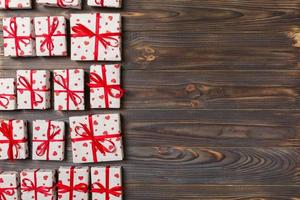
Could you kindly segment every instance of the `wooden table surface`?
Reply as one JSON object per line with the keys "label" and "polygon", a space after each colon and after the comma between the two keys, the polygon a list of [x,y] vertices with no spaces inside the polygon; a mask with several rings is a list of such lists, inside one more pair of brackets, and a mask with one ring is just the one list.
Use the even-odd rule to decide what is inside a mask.
{"label": "wooden table surface", "polygon": [[[124,39],[123,84],[127,92],[121,110],[111,111],[93,110],[81,112],[29,111],[1,112],[1,118],[40,119],[58,119],[67,121],[69,116],[91,113],[120,112],[122,116],[126,159],[122,162],[108,163],[114,165],[122,165],[124,169],[124,185],[126,189],[125,199],[130,200],[208,200],[212,199],[295,200],[300,199],[300,109],[300,51],[300,1],[296,0],[125,0],[122,10],[104,9],[105,12],[120,11],[124,17]],[[19,59],[5,58],[1,47],[0,68],[0,77],[14,77],[17,69],[37,69],[88,68],[92,62],[74,62],[67,58],[24,58]],[[5,161],[0,162],[0,168],[19,170],[30,167],[57,168],[61,165],[72,165],[70,146],[68,142],[68,159],[64,162]],[[83,11],[38,7],[31,11],[17,11],[1,12],[1,16],[22,16],[63,15],[67,17],[73,12],[86,12],[99,10],[85,7]]]}

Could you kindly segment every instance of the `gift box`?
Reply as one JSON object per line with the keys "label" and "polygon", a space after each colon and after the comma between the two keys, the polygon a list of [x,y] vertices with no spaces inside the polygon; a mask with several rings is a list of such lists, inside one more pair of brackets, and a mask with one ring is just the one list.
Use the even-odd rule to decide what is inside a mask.
{"label": "gift box", "polygon": [[0,110],[15,110],[16,108],[16,88],[15,79],[11,78],[0,78]]}
{"label": "gift box", "polygon": [[4,50],[4,56],[10,56],[14,57],[25,56],[23,57],[30,56],[35,56],[35,49],[34,32],[33,21],[31,17],[12,17],[10,18],[3,18],[3,34],[4,44],[3,42]]}
{"label": "gift box", "polygon": [[120,121],[120,114],[97,114],[99,115],[78,116],[74,117],[70,117],[70,128],[72,144],[73,160],[74,163],[81,163],[110,161],[123,160],[123,153],[121,132]]}
{"label": "gift box", "polygon": [[5,160],[26,159],[28,156],[28,148],[27,129],[27,124],[25,121],[21,120],[0,120],[0,160]]}
{"label": "gift box", "polygon": [[82,0],[36,0],[37,4],[49,6],[55,7],[68,8],[81,9],[82,5]]}
{"label": "gift box", "polygon": [[90,88],[90,102],[91,108],[120,108],[120,100],[124,93],[124,90],[120,86],[120,64],[114,65],[92,65],[90,68],[90,82],[88,85]]}
{"label": "gift box", "polygon": [[37,56],[66,56],[67,54],[66,35],[66,21],[65,17],[61,16],[54,16],[48,17],[50,16],[46,17],[35,17],[34,20],[35,27],[36,47],[36,52]]}
{"label": "gift box", "polygon": [[0,3],[0,9],[8,9],[6,10],[13,9],[31,9],[32,7],[31,0],[1,0]]}
{"label": "gift box", "polygon": [[71,166],[73,167],[60,167],[59,170],[59,180],[57,185],[58,193],[58,199],[61,200],[75,200],[79,199],[82,200],[88,200],[89,198],[89,167],[75,167]]}
{"label": "gift box", "polygon": [[109,7],[120,8],[122,3],[122,0],[88,0],[87,3],[90,6],[105,7]]}
{"label": "gift box", "polygon": [[92,167],[91,170],[91,179],[92,185],[91,189],[92,197],[93,200],[121,200],[123,191],[122,184],[122,180],[121,167],[116,166],[112,167],[108,166],[106,167]]}
{"label": "gift box", "polygon": [[71,26],[71,59],[81,61],[90,60],[99,61],[97,60],[117,61],[121,61],[121,15],[117,13],[93,13],[91,14],[71,14],[70,22]]}
{"label": "gift box", "polygon": [[48,109],[50,106],[50,89],[49,91],[50,85],[50,72],[46,70],[17,70],[17,99],[18,109]]}
{"label": "gift box", "polygon": [[54,109],[57,110],[84,110],[85,108],[84,95],[84,70],[82,69],[67,69],[65,70],[54,70]]}
{"label": "gift box", "polygon": [[32,144],[32,159],[35,160],[49,160],[62,161],[64,158],[65,142],[64,137],[65,139],[65,123],[61,121],[41,120],[37,120],[33,121]]}
{"label": "gift box", "polygon": [[6,171],[4,172],[0,172],[0,199],[3,200],[16,200],[20,199],[19,186],[19,173],[14,171]]}

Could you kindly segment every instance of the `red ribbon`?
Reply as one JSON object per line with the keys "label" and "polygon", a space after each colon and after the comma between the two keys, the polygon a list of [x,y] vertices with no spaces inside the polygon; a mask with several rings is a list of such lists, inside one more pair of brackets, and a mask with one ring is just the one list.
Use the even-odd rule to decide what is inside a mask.
{"label": "red ribbon", "polygon": [[[107,49],[107,47],[111,46],[112,47],[117,47],[119,46],[118,42],[119,43],[118,39],[114,38],[115,36],[119,36],[122,34],[119,32],[115,32],[99,33],[100,25],[100,13],[96,13],[95,32],[94,32],[82,24],[76,24],[76,25],[72,27],[72,31],[76,34],[71,34],[71,37],[88,37],[90,38],[95,37],[94,57],[95,62],[96,61],[98,60],[99,48],[99,43],[101,43],[104,48]],[[109,40],[113,41],[117,43],[116,45],[113,45]]]}
{"label": "red ribbon", "polygon": [[[13,129],[12,120],[9,120],[8,123],[2,122],[1,123],[0,128],[0,132],[1,132],[3,136],[7,138],[7,140],[0,140],[0,144],[3,144],[8,143],[9,145],[7,152],[8,158],[10,160],[14,160],[12,159],[18,158],[19,152],[19,150],[23,147],[21,147],[20,143],[24,143],[27,141],[24,137],[24,139],[15,140],[13,136]],[[14,156],[13,151],[15,149],[15,154]]]}
{"label": "red ribbon", "polygon": [[63,181],[59,181],[57,185],[59,195],[60,194],[65,193],[69,193],[69,200],[73,200],[73,193],[74,191],[86,193],[88,192],[88,185],[85,183],[81,183],[74,185],[74,167],[71,167],[70,170],[70,185],[66,185],[61,182]]}
{"label": "red ribbon", "polygon": [[32,140],[32,142],[42,142],[37,146],[36,153],[39,156],[43,156],[46,152],[46,160],[49,160],[50,144],[52,142],[62,142],[65,140],[63,139],[53,139],[61,133],[61,129],[59,128],[58,128],[52,124],[51,125],[51,121],[48,121],[47,135],[47,139],[45,140]]}
{"label": "red ribbon", "polygon": [[15,194],[15,190],[18,188],[0,188],[0,200],[7,200],[6,196],[13,196]]}
{"label": "red ribbon", "polygon": [[44,100],[44,98],[39,94],[36,92],[46,92],[50,90],[46,89],[34,89],[33,86],[33,72],[34,71],[30,70],[30,80],[28,81],[24,76],[20,76],[18,79],[19,84],[23,86],[25,88],[17,88],[17,90],[22,91],[29,91],[30,93],[31,109],[33,109],[38,104],[43,102]]}
{"label": "red ribbon", "polygon": [[104,0],[95,0],[95,2],[96,4],[101,6],[102,8],[104,5]]}
{"label": "red ribbon", "polygon": [[68,1],[66,0],[57,0],[57,5],[60,7],[65,8],[66,6],[65,2],[66,3],[72,3],[75,1],[73,0]]}
{"label": "red ribbon", "polygon": [[105,186],[99,182],[96,182],[92,184],[91,192],[94,193],[98,193],[102,194],[105,193],[105,200],[109,200],[110,199],[110,195],[117,196],[115,197],[120,197],[122,195],[123,187],[119,186],[117,186],[110,188],[110,182],[109,178],[110,170],[110,166],[106,167],[106,171],[105,176],[106,176],[105,181]]}
{"label": "red ribbon", "polygon": [[[5,9],[10,9],[9,5],[10,1],[11,0],[4,0],[5,4]],[[1,200],[1,197],[0,199]]]}
{"label": "red ribbon", "polygon": [[34,181],[33,181],[28,178],[24,178],[22,181],[21,190],[25,192],[29,192],[34,191],[34,200],[38,200],[38,193],[44,194],[46,196],[51,195],[50,190],[51,192],[52,187],[41,186],[37,186],[37,172],[39,170],[34,171]]}
{"label": "red ribbon", "polygon": [[[109,108],[109,96],[116,98],[120,98],[124,95],[124,91],[120,86],[119,84],[113,84],[109,85],[107,82],[107,79],[105,65],[102,65],[102,78],[98,75],[100,74],[94,73],[95,72],[90,73],[90,81],[92,82],[87,85],[91,88],[103,88],[104,90],[104,96],[105,104],[105,108]],[[115,90],[119,92],[119,93],[114,95],[113,92],[113,90]]]}
{"label": "red ribbon", "polygon": [[83,102],[82,98],[76,93],[84,93],[84,91],[80,90],[71,90],[69,86],[69,80],[70,78],[69,71],[67,68],[66,73],[66,78],[65,78],[61,75],[56,75],[54,78],[54,82],[59,85],[64,89],[62,90],[54,90],[54,92],[60,93],[64,92],[67,93],[67,110],[71,109],[70,108],[70,100],[72,101],[75,106],[77,106]]}
{"label": "red ribbon", "polygon": [[[95,136],[94,133],[93,122],[92,115],[89,115],[88,118],[89,122],[89,126],[85,124],[81,123],[80,122],[80,126],[76,126],[75,129],[75,133],[76,131],[77,135],[81,136],[81,138],[76,138],[72,139],[72,142],[83,141],[90,140],[92,145],[92,149],[93,157],[94,162],[97,162],[97,151],[98,151],[105,156],[107,152],[108,153],[112,153],[115,152],[116,148],[115,143],[107,139],[117,138],[121,137],[120,133],[115,134],[103,135],[99,136]],[[108,148],[103,145],[104,142],[108,142],[113,147],[110,149]],[[82,129],[83,129],[83,132],[82,133],[78,132]]]}
{"label": "red ribbon", "polygon": [[31,36],[18,36],[18,26],[16,22],[16,17],[15,17],[10,21],[9,30],[7,27],[3,27],[3,30],[9,35],[2,38],[7,39],[14,39],[15,43],[15,46],[16,56],[19,56],[19,51],[22,51],[20,44],[21,43],[25,45],[25,46],[29,44],[30,44]]}
{"label": "red ribbon", "polygon": [[52,52],[54,48],[53,38],[51,37],[58,36],[66,36],[66,34],[58,33],[55,34],[55,32],[59,26],[59,21],[57,17],[54,17],[51,25],[50,21],[50,17],[47,17],[48,27],[48,33],[40,35],[36,35],[36,37],[41,37],[46,38],[41,42],[40,47],[41,52],[45,45],[48,50],[49,54],[50,57],[52,54]]}
{"label": "red ribbon", "polygon": [[0,106],[6,109],[7,109],[10,101],[9,100],[10,97],[15,97],[15,94],[0,94]]}

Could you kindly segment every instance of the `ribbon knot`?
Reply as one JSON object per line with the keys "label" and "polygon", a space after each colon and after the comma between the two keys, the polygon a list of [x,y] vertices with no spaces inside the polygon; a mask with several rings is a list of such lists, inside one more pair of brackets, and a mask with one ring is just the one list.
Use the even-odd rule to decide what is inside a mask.
{"label": "ribbon knot", "polygon": [[[90,38],[95,37],[94,57],[95,62],[96,61],[98,60],[99,48],[99,43],[101,43],[104,48],[107,49],[109,46],[114,47],[118,47],[119,45],[119,40],[113,37],[119,36],[122,34],[119,32],[113,32],[99,33],[100,23],[100,13],[96,13],[95,32],[91,30],[82,24],[76,24],[76,25],[72,27],[72,31],[76,34],[72,34],[71,37],[88,37]],[[111,42],[115,42],[116,43],[115,45]]]}
{"label": "ribbon knot", "polygon": [[[51,191],[52,187],[41,186],[37,186],[34,182],[27,178],[26,178],[22,180],[22,190],[26,192],[34,191],[36,193],[40,193],[45,195],[46,196],[51,195],[50,193],[50,189]],[[36,198],[36,195],[35,196]]]}
{"label": "ribbon knot", "polygon": [[118,197],[121,195],[122,195],[122,190],[124,189],[120,186],[116,186],[111,188],[107,188],[100,183],[98,182],[94,183],[93,183],[92,187],[91,192],[95,193],[106,194],[112,195]]}
{"label": "ribbon knot", "polygon": [[3,37],[5,39],[14,39],[15,43],[15,46],[16,56],[19,56],[19,51],[22,51],[21,47],[21,43],[25,45],[25,46],[30,44],[31,36],[18,36],[18,28],[16,20],[16,18],[13,19],[15,20],[11,20],[9,26],[10,29],[4,26],[3,29],[8,35]]}
{"label": "ribbon knot", "polygon": [[65,3],[72,3],[75,1],[73,0],[68,0],[70,1],[66,0],[57,0],[57,4],[58,6],[63,8],[67,6],[66,5]]}
{"label": "ribbon knot", "polygon": [[95,3],[100,6],[103,7],[104,5],[104,0],[95,0]]}
{"label": "ribbon knot", "polygon": [[6,196],[13,196],[15,193],[16,188],[0,188],[0,200],[7,200]]}
{"label": "ribbon knot", "polygon": [[62,181],[59,181],[57,185],[58,189],[58,192],[61,193],[67,193],[71,191],[74,191],[86,193],[88,192],[88,185],[84,183],[80,183],[73,186],[69,186],[62,183]]}

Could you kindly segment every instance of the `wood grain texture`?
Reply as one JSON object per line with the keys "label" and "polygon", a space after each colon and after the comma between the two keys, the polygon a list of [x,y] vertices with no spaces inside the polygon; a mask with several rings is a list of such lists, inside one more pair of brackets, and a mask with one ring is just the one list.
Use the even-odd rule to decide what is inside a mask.
{"label": "wood grain texture", "polygon": [[[123,9],[103,9],[104,12],[120,11],[123,17],[123,73],[122,80],[126,93],[122,109],[106,111],[98,110],[90,110],[78,112],[28,111],[0,112],[0,118],[45,119],[57,119],[67,121],[70,116],[98,113],[121,112],[125,147],[125,161],[108,163],[112,165],[123,165],[124,172],[125,199],[134,200],[300,200],[300,104],[299,100],[300,90],[300,50],[300,29],[299,24],[300,2],[296,0],[244,0],[240,1],[230,0],[124,0]],[[83,68],[87,70],[91,62],[74,62],[67,58],[41,58],[19,59],[5,58],[1,47],[0,52],[0,77],[14,77],[17,69],[46,69]],[[62,15],[68,18],[70,13],[93,12],[100,9],[85,6],[83,11],[38,7],[32,11],[9,11],[0,13],[0,18],[7,16],[23,16]],[[69,137],[66,162],[41,162],[28,160],[24,161],[0,162],[0,169],[12,169],[19,170],[29,167],[57,168],[61,165],[72,165]]]}

